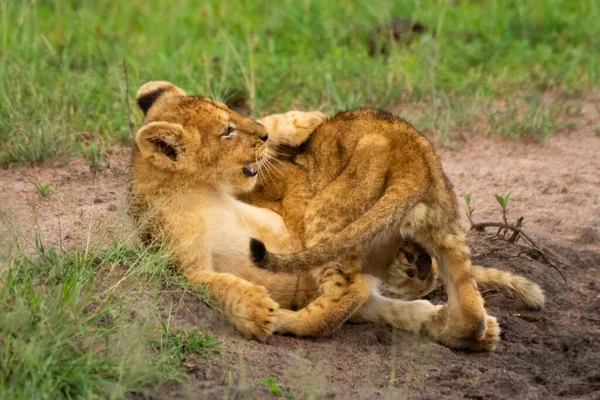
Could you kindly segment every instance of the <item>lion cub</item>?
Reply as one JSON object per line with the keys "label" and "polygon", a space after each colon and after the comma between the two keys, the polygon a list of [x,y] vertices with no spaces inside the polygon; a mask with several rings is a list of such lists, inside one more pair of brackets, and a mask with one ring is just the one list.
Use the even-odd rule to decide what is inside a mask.
{"label": "lion cub", "polygon": [[[274,147],[278,158],[277,163],[273,163],[273,170],[268,176],[262,175],[253,191],[243,196],[245,201],[271,209],[282,215],[290,233],[296,242],[302,243],[300,248],[314,240],[304,232],[304,217],[301,213],[305,211],[305,204],[317,194],[310,192],[307,169],[297,162],[302,156],[302,147],[309,139],[313,131],[328,118],[318,111],[304,112],[293,111],[282,114],[270,115],[259,120],[274,137],[268,141],[269,148]],[[377,276],[385,283],[387,288],[406,300],[417,299],[431,292],[435,286],[438,276],[438,268],[436,260],[431,258],[423,247],[414,242],[403,240],[396,244],[397,252],[389,265],[363,265],[363,272]],[[545,301],[543,290],[536,284],[521,276],[515,275],[498,269],[472,265],[474,279],[480,287],[486,289],[490,288],[504,292],[517,299],[532,309],[542,309]]]}
{"label": "lion cub", "polygon": [[499,338],[499,328],[496,319],[486,314],[483,300],[477,288],[455,194],[430,143],[405,121],[391,114],[379,110],[361,109],[340,113],[322,123],[294,157],[296,167],[303,170],[306,176],[305,193],[287,201],[283,212],[292,212],[301,217],[294,219],[301,225],[292,229],[301,231],[308,249],[292,254],[269,254],[258,240],[251,243],[252,256],[257,264],[273,271],[297,272],[310,270],[331,261],[344,259],[350,256],[360,257],[364,269],[388,267],[396,251],[395,244],[407,239],[417,242],[438,260],[440,273],[448,294],[448,304],[432,314],[423,331],[449,347],[477,350],[493,350]]}
{"label": "lion cub", "polygon": [[[157,240],[165,244],[175,262],[189,281],[204,285],[218,306],[244,335],[262,340],[276,331],[302,336],[323,333],[338,327],[358,310],[368,299],[370,291],[367,278],[361,274],[359,262],[345,263],[343,271],[335,261],[317,272],[294,275],[272,273],[256,267],[251,262],[247,244],[251,237],[257,237],[279,252],[294,251],[293,241],[281,217],[271,210],[255,207],[238,200],[235,196],[253,189],[259,172],[269,155],[266,145],[268,134],[261,124],[232,112],[224,105],[203,97],[187,96],[182,90],[167,82],[149,82],[138,90],[138,103],[146,116],[136,135],[132,159],[130,187],[132,217],[139,223],[145,241]],[[279,138],[280,143],[293,143],[294,137]],[[303,313],[294,312],[292,308],[303,308]]]}

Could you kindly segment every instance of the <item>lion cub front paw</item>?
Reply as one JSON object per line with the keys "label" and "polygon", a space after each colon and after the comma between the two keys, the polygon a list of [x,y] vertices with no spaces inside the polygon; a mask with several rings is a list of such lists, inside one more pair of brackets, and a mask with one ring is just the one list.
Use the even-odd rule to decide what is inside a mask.
{"label": "lion cub front paw", "polygon": [[322,113],[318,111],[298,112],[300,111],[292,111],[285,114],[289,118],[291,123],[290,132],[286,137],[282,139],[282,143],[292,147],[296,147],[301,145],[308,140],[313,132],[327,117]]}
{"label": "lion cub front paw", "polygon": [[267,291],[264,287],[253,287],[246,290],[242,296],[233,307],[231,319],[236,328],[247,338],[264,341],[273,334],[277,324],[277,316],[279,309],[278,303],[271,299]]}
{"label": "lion cub front paw", "polygon": [[299,111],[290,111],[283,114],[277,114],[265,117],[257,121],[263,124],[269,133],[270,143],[274,145],[283,145],[293,147],[297,147],[306,142],[314,130],[327,118],[323,113],[316,111],[303,112]]}

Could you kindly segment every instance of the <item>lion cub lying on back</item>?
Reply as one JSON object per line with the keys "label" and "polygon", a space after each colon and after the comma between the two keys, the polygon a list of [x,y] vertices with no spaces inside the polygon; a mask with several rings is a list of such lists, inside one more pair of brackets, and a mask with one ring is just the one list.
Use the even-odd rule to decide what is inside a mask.
{"label": "lion cub lying on back", "polygon": [[[189,281],[204,285],[211,297],[239,330],[248,337],[264,339],[276,331],[303,336],[331,331],[352,316],[357,320],[384,320],[378,316],[387,311],[380,307],[362,307],[371,295],[371,290],[358,262],[331,263],[317,271],[295,275],[270,273],[252,265],[247,244],[252,236],[258,238],[277,251],[288,253],[296,249],[281,217],[272,211],[249,205],[236,199],[235,195],[252,190],[256,182],[258,173],[269,154],[265,143],[268,139],[267,130],[258,123],[232,112],[224,105],[203,97],[188,96],[180,89],[167,82],[150,82],[141,87],[138,93],[138,103],[146,116],[136,135],[136,143],[132,156],[130,187],[132,216],[139,223],[145,240],[159,240],[165,244],[180,269]],[[418,332],[440,308],[425,301],[414,301],[407,305],[402,302],[403,314],[386,315],[398,326]],[[294,312],[292,308],[302,308],[303,313]]]}

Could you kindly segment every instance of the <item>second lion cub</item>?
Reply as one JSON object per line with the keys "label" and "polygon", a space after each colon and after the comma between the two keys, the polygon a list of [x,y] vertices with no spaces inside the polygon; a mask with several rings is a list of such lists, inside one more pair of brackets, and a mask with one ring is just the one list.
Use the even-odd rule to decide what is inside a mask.
{"label": "second lion cub", "polygon": [[306,171],[309,194],[297,202],[301,210],[304,236],[311,238],[307,249],[294,254],[269,254],[256,240],[251,247],[252,255],[257,264],[274,271],[297,272],[317,267],[331,261],[343,259],[349,256],[360,256],[364,265],[388,265],[396,250],[394,245],[405,239],[413,240],[420,244],[439,261],[440,274],[448,293],[448,304],[437,312],[428,333],[449,347],[482,350],[494,349],[499,338],[499,327],[495,318],[487,315],[475,281],[455,193],[430,143],[409,124],[396,116],[379,110],[361,109],[340,113],[327,120],[316,129],[295,159],[299,167]]}

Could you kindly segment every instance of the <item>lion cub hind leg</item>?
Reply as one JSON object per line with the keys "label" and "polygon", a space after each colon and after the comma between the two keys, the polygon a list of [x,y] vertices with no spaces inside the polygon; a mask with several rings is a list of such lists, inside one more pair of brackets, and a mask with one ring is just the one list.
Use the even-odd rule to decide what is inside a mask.
{"label": "lion cub hind leg", "polygon": [[352,316],[351,321],[356,322],[366,322],[377,323],[392,326],[399,329],[416,334],[428,334],[435,319],[443,306],[435,305],[426,300],[419,300],[407,301],[388,298],[381,295],[377,287],[378,281],[374,278],[370,278],[371,294],[369,300]]}
{"label": "lion cub hind leg", "polygon": [[[389,325],[414,334],[430,336],[446,345],[445,338],[440,336],[440,328],[446,324],[448,319],[448,306],[442,305],[435,305],[425,300],[417,300],[407,301],[387,298],[381,295],[377,288],[375,278],[371,282],[371,297],[350,320],[356,322],[371,322]],[[489,351],[495,349],[498,339],[499,329],[495,318],[489,316],[486,320],[487,325],[482,337],[467,344],[457,341],[453,342],[451,347],[457,348],[462,347],[474,351]]]}
{"label": "lion cub hind leg", "polygon": [[247,338],[263,341],[273,334],[276,326],[279,306],[270,296],[264,287],[255,285],[243,279],[228,273],[220,273],[204,271],[185,273],[190,282],[203,285],[207,290],[211,298],[216,302],[217,306],[228,318],[239,331]]}
{"label": "lion cub hind leg", "polygon": [[360,261],[346,261],[354,265],[342,266],[340,262],[332,262],[312,273],[321,290],[321,295],[299,311],[280,310],[277,332],[292,334],[296,336],[310,336],[327,334],[339,327],[359,309],[369,299],[370,289],[366,277],[360,273]]}
{"label": "lion cub hind leg", "polygon": [[494,350],[499,339],[500,329],[496,318],[486,315],[483,298],[478,290],[473,275],[469,250],[460,227],[456,227],[454,233],[445,233],[441,231],[437,231],[430,236],[430,240],[424,242],[429,244],[439,260],[439,272],[448,292],[448,304],[442,309],[438,315],[431,333],[435,338],[447,346],[453,348],[462,348],[477,351],[490,351]]}

